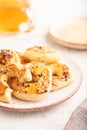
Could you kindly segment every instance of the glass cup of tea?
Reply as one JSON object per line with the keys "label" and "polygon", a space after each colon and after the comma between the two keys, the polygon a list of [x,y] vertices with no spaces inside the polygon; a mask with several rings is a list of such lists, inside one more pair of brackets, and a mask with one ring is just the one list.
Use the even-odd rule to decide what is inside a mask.
{"label": "glass cup of tea", "polygon": [[28,0],[0,0],[0,32],[7,32],[22,31],[28,32],[32,30],[33,30],[33,29],[35,26],[35,19],[34,14],[31,8],[30,4]]}

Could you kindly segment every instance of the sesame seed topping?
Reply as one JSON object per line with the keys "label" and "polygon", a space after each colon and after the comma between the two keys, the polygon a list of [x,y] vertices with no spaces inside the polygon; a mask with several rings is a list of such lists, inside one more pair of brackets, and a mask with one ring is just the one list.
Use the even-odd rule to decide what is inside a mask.
{"label": "sesame seed topping", "polygon": [[48,92],[48,90],[44,90],[44,92]]}

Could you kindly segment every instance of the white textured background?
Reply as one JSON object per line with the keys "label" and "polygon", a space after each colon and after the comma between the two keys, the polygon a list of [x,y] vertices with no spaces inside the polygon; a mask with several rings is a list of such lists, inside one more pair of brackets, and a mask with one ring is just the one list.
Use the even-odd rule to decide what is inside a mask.
{"label": "white textured background", "polygon": [[59,46],[50,40],[46,39],[46,34],[49,24],[55,19],[57,19],[62,17],[66,17],[66,18],[74,16],[87,16],[87,1],[85,0],[31,0],[32,7],[35,13],[36,17],[36,24],[37,22],[36,28],[33,32],[25,34],[20,34],[8,35],[0,36],[0,48],[9,48],[17,50],[22,50],[32,45],[38,44],[41,45],[45,45],[53,47],[65,53],[71,57],[80,67],[82,71],[83,75],[83,82],[80,89],[79,90],[74,96],[65,102],[59,105],[47,110],[35,112],[22,113],[0,110],[0,130],[63,130],[72,112],[87,96],[87,51],[80,51],[68,49],[64,47]]}

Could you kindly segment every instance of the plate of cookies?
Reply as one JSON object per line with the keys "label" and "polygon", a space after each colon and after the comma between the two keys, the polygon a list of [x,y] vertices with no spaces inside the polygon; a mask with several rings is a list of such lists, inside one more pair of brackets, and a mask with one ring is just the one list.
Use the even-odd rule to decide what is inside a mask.
{"label": "plate of cookies", "polygon": [[64,18],[56,20],[57,21],[53,22],[49,28],[49,33],[48,33],[50,38],[57,43],[66,47],[74,49],[87,50],[87,17],[79,17],[75,18],[71,18],[65,19]]}
{"label": "plate of cookies", "polygon": [[1,49],[0,52],[0,108],[2,109],[14,111],[21,111],[23,112],[40,110],[48,108],[59,104],[65,101],[75,94],[80,87],[81,86],[82,78],[81,70],[79,68],[76,63],[66,56],[62,54],[60,54],[57,50],[43,46],[32,46],[34,47],[27,48],[24,52],[20,52],[7,49]]}

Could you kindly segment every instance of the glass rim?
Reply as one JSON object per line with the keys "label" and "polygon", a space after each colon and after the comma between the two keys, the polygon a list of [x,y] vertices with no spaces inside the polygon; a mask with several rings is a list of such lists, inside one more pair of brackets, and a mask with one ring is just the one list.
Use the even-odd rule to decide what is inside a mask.
{"label": "glass rim", "polygon": [[6,1],[0,1],[0,7],[23,7],[21,6],[26,7],[30,7],[30,5],[29,1],[25,0],[17,1],[17,0],[12,2],[12,1],[9,2],[8,0]]}

